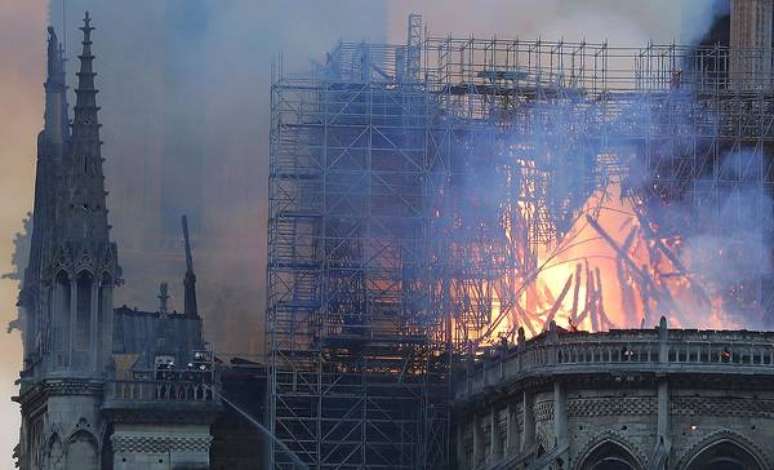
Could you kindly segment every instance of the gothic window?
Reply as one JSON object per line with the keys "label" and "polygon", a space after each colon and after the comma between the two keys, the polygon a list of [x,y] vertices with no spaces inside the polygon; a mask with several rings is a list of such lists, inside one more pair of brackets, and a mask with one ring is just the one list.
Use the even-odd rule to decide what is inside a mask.
{"label": "gothic window", "polygon": [[689,464],[688,470],[762,470],[762,468],[757,462],[751,453],[731,441],[726,440],[714,444],[701,451]]}
{"label": "gothic window", "polygon": [[634,457],[623,447],[613,442],[608,441],[595,448],[585,460],[580,468],[583,470],[640,470],[641,468]]}
{"label": "gothic window", "polygon": [[57,276],[54,286],[54,301],[52,307],[52,314],[54,329],[53,333],[54,347],[57,367],[63,367],[67,365],[67,361],[69,346],[69,328],[71,300],[71,287],[69,277],[64,271],[60,271]]}
{"label": "gothic window", "polygon": [[107,320],[106,313],[112,308],[112,279],[106,272],[103,276],[99,286],[97,303],[97,350],[99,361],[103,361],[103,357],[106,353],[106,347],[105,340],[107,335],[112,335],[112,331],[106,331],[110,324]]}
{"label": "gothic window", "polygon": [[67,469],[91,470],[99,470],[97,445],[96,440],[88,432],[80,431],[72,436],[69,441],[67,451]]}
{"label": "gothic window", "polygon": [[54,470],[64,470],[65,466],[64,458],[64,454],[61,442],[58,435],[54,434],[49,441],[47,451],[44,457],[45,462],[42,468]]}
{"label": "gothic window", "polygon": [[32,468],[39,468],[42,464],[46,450],[42,439],[43,429],[43,421],[40,417],[30,422],[27,431],[27,445],[30,463]]}
{"label": "gothic window", "polygon": [[77,283],[77,304],[76,327],[76,340],[75,349],[78,351],[87,351],[89,348],[89,343],[91,336],[91,303],[92,301],[91,294],[93,282],[93,278],[89,272],[83,272],[78,276]]}

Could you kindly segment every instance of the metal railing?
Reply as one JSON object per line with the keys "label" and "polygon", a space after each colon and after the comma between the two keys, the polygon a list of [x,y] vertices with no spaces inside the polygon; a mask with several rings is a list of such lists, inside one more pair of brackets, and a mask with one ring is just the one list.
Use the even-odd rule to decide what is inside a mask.
{"label": "metal railing", "polygon": [[219,375],[214,365],[214,357],[211,351],[193,351],[191,362],[186,367],[176,368],[170,364],[164,364],[154,369],[143,369],[131,371],[131,378],[112,380],[106,384],[105,393],[105,401],[158,402],[172,401],[183,402],[211,402],[218,401],[217,392],[219,385]]}

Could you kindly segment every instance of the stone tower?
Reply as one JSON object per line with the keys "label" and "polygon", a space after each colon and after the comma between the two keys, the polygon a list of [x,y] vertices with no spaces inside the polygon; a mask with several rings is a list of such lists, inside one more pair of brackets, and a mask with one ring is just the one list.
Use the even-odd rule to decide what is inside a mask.
{"label": "stone tower", "polygon": [[772,68],[772,32],[774,12],[774,0],[731,0],[730,46],[732,50],[730,58],[730,77],[734,87],[740,89],[754,89],[767,88],[771,83],[770,77]]}
{"label": "stone tower", "polygon": [[20,299],[24,314],[24,366],[18,400],[22,407],[22,432],[19,453],[21,469],[98,469],[100,452],[108,430],[98,414],[104,386],[111,366],[113,318],[112,291],[120,276],[116,245],[110,241],[101,151],[91,36],[93,29],[88,12],[84,19],[82,48],[72,131],[68,132],[64,62],[60,46],[53,30],[49,29],[48,60],[48,78],[45,84],[46,97],[45,126],[39,137],[33,230],[29,262]]}

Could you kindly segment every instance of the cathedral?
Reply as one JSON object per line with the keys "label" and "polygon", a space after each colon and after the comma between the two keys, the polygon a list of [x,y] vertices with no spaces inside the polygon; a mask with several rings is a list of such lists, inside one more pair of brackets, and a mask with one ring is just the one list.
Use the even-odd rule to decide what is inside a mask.
{"label": "cathedral", "polygon": [[[219,357],[203,338],[203,317],[198,309],[194,257],[186,215],[181,213],[183,312],[169,309],[168,284],[159,281],[158,305],[147,310],[114,305],[114,291],[123,285],[118,247],[111,236],[92,45],[92,18],[85,13],[72,119],[68,102],[64,53],[53,27],[48,32],[44,127],[39,135],[31,239],[19,300],[24,355],[17,398],[22,420],[15,460],[21,470],[388,469],[571,470],[770,470],[774,466],[774,332],[670,328],[663,306],[646,297],[639,329],[613,323],[605,313],[599,268],[594,276],[586,261],[586,305],[579,306],[580,274],[570,278],[548,311],[496,338],[494,317],[502,318],[500,297],[492,298],[492,269],[466,252],[442,249],[461,229],[459,214],[474,216],[476,233],[490,221],[479,213],[496,214],[492,238],[503,237],[499,204],[478,204],[462,186],[432,186],[450,181],[445,164],[463,181],[471,155],[528,148],[508,142],[476,153],[470,141],[451,139],[452,135],[479,135],[484,120],[499,119],[511,126],[511,102],[562,104],[580,88],[513,65],[511,58],[525,55],[534,63],[557,50],[575,58],[558,44],[440,39],[423,43],[421,16],[410,15],[407,45],[372,47],[364,43],[340,43],[317,70],[323,78],[280,79],[271,90],[280,105],[273,109],[269,185],[268,295],[266,364],[237,357]],[[757,141],[761,147],[774,145],[774,95],[769,88],[771,47],[767,61],[730,61],[734,74],[714,56],[696,76],[732,79],[704,90],[703,100],[732,109],[726,146]],[[658,70],[655,94],[670,117],[684,112],[690,75],[673,68]],[[431,189],[470,210],[452,214],[452,230],[435,233],[423,224],[442,215],[425,213]],[[421,58],[422,47],[435,48],[444,71],[462,70],[434,84]],[[756,0],[759,9],[737,9],[737,16],[767,17],[765,44],[770,44],[774,1]],[[576,95],[585,112],[589,100],[620,105],[634,96],[629,88],[614,93]],[[556,315],[575,278],[574,303],[565,330]],[[473,283],[476,268],[485,273],[480,288],[451,292],[460,278]],[[744,137],[736,120],[766,113],[766,125],[745,127]],[[440,255],[423,258],[444,268],[425,269],[417,252],[441,247]],[[430,160],[446,159],[435,179],[421,163]],[[572,46],[606,58],[608,47],[583,44]],[[657,284],[631,260],[632,268],[650,291]],[[485,109],[451,118],[460,105]],[[485,159],[481,183],[497,177]],[[460,307],[482,309],[454,314],[449,302],[460,300]],[[650,149],[655,133],[649,128],[641,147]],[[492,255],[491,260],[499,272],[505,258]],[[755,42],[737,26],[735,37]],[[629,260],[625,243],[616,256]]]}
{"label": "cathedral", "polygon": [[111,239],[107,204],[95,76],[91,18],[86,14],[81,29],[83,35],[73,120],[69,119],[64,57],[56,33],[49,27],[44,129],[39,133],[33,226],[28,264],[21,293],[24,362],[17,401],[22,408],[22,425],[16,458],[21,469],[127,469],[210,468],[211,426],[221,411],[211,356],[202,339],[202,320],[197,311],[195,278],[185,216],[182,221],[186,241],[185,302],[184,312],[167,311],[167,284],[161,283],[158,310],[148,311],[113,306],[113,291],[122,284],[118,247]]}

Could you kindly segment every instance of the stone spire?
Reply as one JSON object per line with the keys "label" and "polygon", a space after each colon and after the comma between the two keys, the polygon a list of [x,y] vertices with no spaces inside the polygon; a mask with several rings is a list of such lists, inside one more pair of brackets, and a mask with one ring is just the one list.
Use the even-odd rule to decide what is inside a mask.
{"label": "stone spire", "polygon": [[112,350],[112,289],[120,280],[121,270],[117,262],[117,245],[110,240],[107,216],[106,195],[97,106],[91,34],[94,30],[87,12],[81,29],[83,36],[72,128],[62,159],[57,162],[56,180],[48,183],[54,193],[53,202],[55,209],[43,223],[50,236],[44,256],[47,260],[44,277],[51,281],[51,321],[55,333],[48,335],[53,358],[50,370],[64,370],[84,376],[101,377],[110,362]]}
{"label": "stone spire", "polygon": [[44,84],[45,94],[44,128],[38,135],[35,189],[32,230],[29,257],[19,298],[19,304],[22,308],[22,325],[24,342],[25,369],[32,366],[39,360],[44,349],[41,339],[45,337],[44,325],[40,318],[45,318],[45,299],[42,299],[41,282],[45,276],[43,269],[51,255],[50,250],[56,222],[56,199],[60,166],[66,151],[69,135],[64,62],[61,47],[54,29],[49,26],[48,31],[47,66],[47,78]]}
{"label": "stone spire", "polygon": [[79,57],[81,65],[80,71],[77,73],[78,79],[77,97],[75,109],[75,119],[73,127],[74,137],[84,140],[98,139],[98,130],[96,98],[97,91],[95,87],[94,79],[96,75],[93,68],[94,56],[91,49],[92,44],[91,35],[95,28],[91,26],[91,19],[87,11],[84,18],[84,25],[80,29],[83,33],[82,52]]}
{"label": "stone spire", "polygon": [[84,19],[82,49],[76,94],[70,151],[63,174],[67,187],[63,199],[68,204],[61,213],[66,213],[64,236],[67,240],[88,240],[104,242],[109,240],[104,180],[98,117],[99,108],[96,102],[95,74],[93,66],[94,56],[91,49],[91,34],[94,29],[91,25],[91,19],[87,11]]}
{"label": "stone spire", "polygon": [[[39,251],[32,256],[38,256],[47,244],[47,237],[54,225],[56,197],[59,167],[64,157],[69,139],[68,106],[67,104],[64,60],[61,47],[54,29],[49,26],[48,31],[47,66],[47,78],[44,84],[45,96],[44,127],[38,137],[38,147],[33,226],[40,228],[33,231],[33,251]],[[35,265],[38,270],[37,259],[27,265]]]}
{"label": "stone spire", "polygon": [[46,93],[45,98],[44,139],[47,144],[55,147],[54,151],[61,154],[65,143],[69,137],[68,126],[68,115],[67,111],[65,69],[61,46],[53,27],[48,27],[47,73],[47,79],[44,85]]}
{"label": "stone spire", "polygon": [[107,423],[101,414],[105,384],[113,375],[113,290],[120,278],[116,245],[109,240],[96,102],[90,20],[87,14],[82,29],[84,36],[72,133],[68,132],[66,91],[62,50],[53,28],[49,30],[44,129],[39,135],[34,214],[30,260],[22,292],[24,323],[24,368],[20,375],[18,402],[21,406],[20,467],[25,469],[55,466],[64,469],[96,468],[101,450],[98,438],[89,433],[106,428]]}
{"label": "stone spire", "polygon": [[193,269],[193,264],[190,241],[187,218],[184,214],[182,217],[182,224],[184,236],[186,261],[187,268],[184,279],[184,288],[185,292],[184,301],[184,312],[186,316],[198,317],[198,311],[196,293],[196,276]]}

